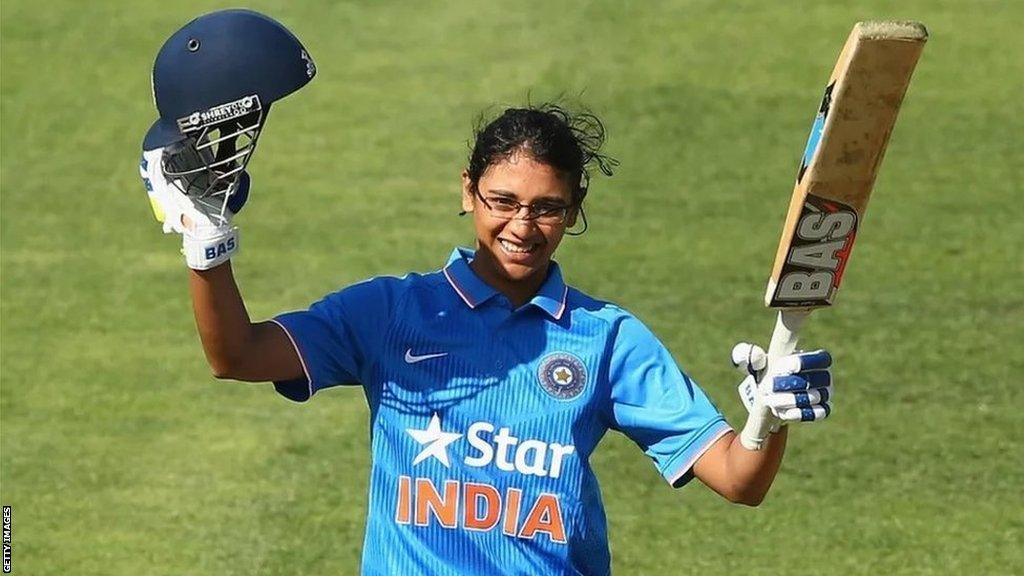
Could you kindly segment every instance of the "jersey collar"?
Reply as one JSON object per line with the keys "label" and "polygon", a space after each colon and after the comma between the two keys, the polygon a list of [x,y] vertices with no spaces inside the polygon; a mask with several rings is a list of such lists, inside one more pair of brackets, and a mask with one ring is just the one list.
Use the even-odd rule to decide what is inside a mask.
{"label": "jersey collar", "polygon": [[[468,265],[476,251],[459,247],[453,251],[443,271],[446,278],[454,290],[467,306],[474,309],[496,295],[498,291],[479,278]],[[563,280],[558,263],[551,261],[548,276],[538,292],[528,303],[541,309],[554,319],[558,321],[565,312],[568,288]]]}

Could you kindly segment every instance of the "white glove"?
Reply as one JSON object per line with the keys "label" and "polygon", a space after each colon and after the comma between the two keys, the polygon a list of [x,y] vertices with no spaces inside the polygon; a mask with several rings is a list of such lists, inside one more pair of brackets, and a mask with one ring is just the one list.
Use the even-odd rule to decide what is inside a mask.
{"label": "white glove", "polygon": [[734,366],[748,374],[739,386],[739,392],[751,419],[766,420],[774,433],[782,425],[792,422],[809,422],[821,420],[829,416],[831,411],[832,390],[830,368],[832,361],[831,355],[825,350],[798,353],[781,357],[769,365],[766,352],[759,346],[747,343],[739,343],[732,350],[732,361]]}
{"label": "white glove", "polygon": [[239,231],[231,222],[232,216],[240,210],[248,194],[249,176],[243,171],[227,193],[221,192],[203,197],[186,195],[187,185],[184,181],[168,181],[162,168],[163,148],[143,152],[140,164],[140,172],[156,219],[162,223],[164,233],[180,233],[183,237],[182,251],[189,267],[196,270],[207,270],[225,262],[239,251]]}

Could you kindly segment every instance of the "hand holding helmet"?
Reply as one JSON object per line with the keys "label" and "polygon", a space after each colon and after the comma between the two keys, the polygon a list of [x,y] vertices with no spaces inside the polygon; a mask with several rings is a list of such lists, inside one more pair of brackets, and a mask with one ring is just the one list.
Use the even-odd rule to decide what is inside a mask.
{"label": "hand holding helmet", "polygon": [[148,194],[155,217],[163,224],[163,233],[177,233],[183,236],[183,253],[190,268],[197,270],[207,270],[225,262],[238,252],[239,244],[238,228],[230,221],[246,202],[250,182],[248,174],[244,172],[222,194],[202,196],[189,196],[180,181],[167,179],[163,167],[165,157],[174,157],[173,147],[144,151],[140,164],[140,174]]}
{"label": "hand holding helmet", "polygon": [[145,135],[140,171],[156,217],[164,224],[164,232],[183,234],[183,249],[188,267],[202,271],[223,263],[239,250],[238,230],[230,221],[247,199],[250,179],[246,171],[272,103],[303,87],[315,74],[315,66],[298,39],[277,21],[251,10],[233,9],[210,13],[193,20],[169,38],[158,53],[153,69],[153,94],[160,116]]}

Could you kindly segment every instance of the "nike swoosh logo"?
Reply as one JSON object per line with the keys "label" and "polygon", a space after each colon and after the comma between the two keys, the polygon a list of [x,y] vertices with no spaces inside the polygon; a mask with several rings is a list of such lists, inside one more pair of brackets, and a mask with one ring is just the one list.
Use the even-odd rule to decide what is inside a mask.
{"label": "nike swoosh logo", "polygon": [[447,356],[449,354],[446,352],[442,353],[438,353],[419,355],[412,355],[412,350],[411,348],[406,351],[404,359],[406,363],[411,364],[417,363],[425,360]]}

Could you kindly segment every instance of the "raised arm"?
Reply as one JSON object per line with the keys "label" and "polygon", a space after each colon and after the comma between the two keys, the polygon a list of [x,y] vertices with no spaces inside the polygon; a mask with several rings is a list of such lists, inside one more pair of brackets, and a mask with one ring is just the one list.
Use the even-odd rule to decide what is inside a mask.
{"label": "raised arm", "polygon": [[207,360],[215,377],[257,382],[290,380],[304,376],[300,359],[284,330],[274,322],[251,322],[233,275],[230,261],[208,270],[190,270],[190,287],[196,324]]}
{"label": "raised arm", "polygon": [[250,179],[245,170],[252,157],[272,104],[305,86],[316,75],[316,65],[296,36],[273,18],[247,10],[220,10],[192,19],[166,40],[156,56],[151,77],[152,97],[160,116],[143,137],[140,171],[154,214],[165,232],[183,236],[182,250],[188,267],[196,320],[207,358],[217,377],[256,381],[283,380],[304,375],[300,359],[283,330],[271,323],[251,323],[227,262],[239,249],[239,234],[231,219],[246,201]]}
{"label": "raised arm", "polygon": [[246,381],[282,381],[302,377],[304,373],[297,353],[283,329],[272,322],[252,323],[233,277],[230,259],[239,249],[239,234],[231,219],[240,210],[248,194],[249,178],[244,172],[236,179],[217,188],[215,183],[203,193],[195,193],[187,179],[169,180],[164,170],[175,169],[188,173],[197,169],[184,163],[194,158],[182,158],[182,153],[172,153],[169,160],[162,147],[144,152],[139,169],[155,214],[166,232],[182,235],[182,249],[189,272],[195,319],[207,359],[215,376]]}

